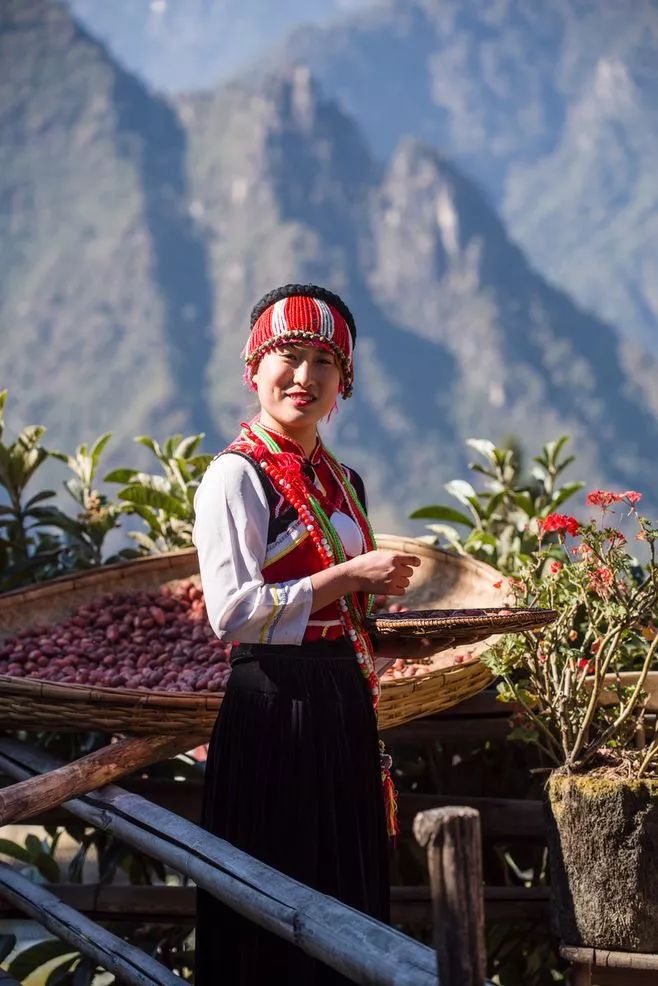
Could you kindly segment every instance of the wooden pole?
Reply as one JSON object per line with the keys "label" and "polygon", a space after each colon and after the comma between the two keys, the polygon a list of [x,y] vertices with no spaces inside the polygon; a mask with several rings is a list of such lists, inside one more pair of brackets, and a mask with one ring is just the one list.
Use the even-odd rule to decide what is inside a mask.
{"label": "wooden pole", "polygon": [[0,790],[0,825],[23,819],[57,806],[68,800],[103,786],[116,779],[143,767],[195,746],[195,739],[177,734],[160,736],[132,737],[120,740],[64,766]]}
{"label": "wooden pole", "polygon": [[437,955],[438,979],[442,983],[464,986],[483,986],[486,973],[486,955],[484,939],[484,912],[480,822],[479,813],[470,807],[443,807],[419,813],[415,818],[413,826],[414,835],[420,845],[427,848],[430,880],[433,903],[434,938]]}
{"label": "wooden pole", "polygon": [[131,986],[180,986],[181,981],[179,977],[148,955],[61,902],[56,896],[23,876],[6,864],[0,863],[0,894],[60,939],[65,941]]}
{"label": "wooden pole", "polygon": [[[66,802],[66,808],[90,824],[115,835],[130,845],[167,864],[249,919],[296,945],[355,982],[372,986],[454,986],[449,980],[437,981],[435,957],[432,950],[374,919],[299,883],[178,816],[120,788],[111,785],[84,798]],[[0,767],[12,776],[25,777],[36,771],[52,770],[58,764],[50,755],[13,740],[1,739],[0,744]]]}

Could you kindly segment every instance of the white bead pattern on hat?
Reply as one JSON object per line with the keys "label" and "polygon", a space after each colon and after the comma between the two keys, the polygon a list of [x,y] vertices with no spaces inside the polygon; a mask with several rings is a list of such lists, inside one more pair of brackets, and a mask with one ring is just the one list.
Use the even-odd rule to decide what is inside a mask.
{"label": "white bead pattern on hat", "polygon": [[281,336],[288,332],[289,328],[285,312],[287,298],[283,298],[274,303],[271,318],[271,328],[273,336]]}
{"label": "white bead pattern on hat", "polygon": [[320,334],[325,338],[329,339],[333,338],[335,325],[333,315],[327,303],[313,297],[313,301],[319,311],[320,317]]}

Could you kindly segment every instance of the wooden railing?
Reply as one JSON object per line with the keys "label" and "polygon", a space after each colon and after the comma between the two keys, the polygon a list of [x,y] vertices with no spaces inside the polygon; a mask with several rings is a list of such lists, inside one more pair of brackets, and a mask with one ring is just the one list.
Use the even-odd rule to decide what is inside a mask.
{"label": "wooden railing", "polygon": [[[367,983],[373,986],[483,986],[484,960],[479,820],[474,809],[442,809],[416,821],[420,841],[428,847],[433,887],[437,952],[377,921],[274,870],[176,814],[124,789],[111,785],[64,804],[66,810],[91,825],[108,832],[186,876],[244,916],[307,952],[357,983]],[[0,895],[130,984],[169,983],[173,974],[64,903],[50,891],[31,883],[6,866],[0,870]],[[19,780],[54,770],[61,765],[53,757],[24,743],[3,738],[0,742],[0,770]]]}

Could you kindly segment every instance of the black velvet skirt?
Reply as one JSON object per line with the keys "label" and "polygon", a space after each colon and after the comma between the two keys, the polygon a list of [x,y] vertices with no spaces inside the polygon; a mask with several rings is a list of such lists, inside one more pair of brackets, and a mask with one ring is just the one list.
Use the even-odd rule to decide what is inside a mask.
{"label": "black velvet skirt", "polygon": [[[380,774],[377,729],[368,689],[348,641],[342,640],[298,647],[243,645],[234,650],[232,675],[212,735],[207,759],[202,824],[204,828],[289,876],[382,921],[389,922],[389,847]],[[196,986],[259,986],[269,982],[294,986],[346,986],[349,980],[199,890],[197,895]]]}

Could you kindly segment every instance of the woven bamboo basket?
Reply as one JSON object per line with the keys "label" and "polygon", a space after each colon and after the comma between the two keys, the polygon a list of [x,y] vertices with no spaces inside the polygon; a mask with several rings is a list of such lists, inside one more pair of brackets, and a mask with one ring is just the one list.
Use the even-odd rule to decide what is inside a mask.
{"label": "woven bamboo basket", "polygon": [[[422,563],[415,571],[403,602],[410,609],[434,609],[483,608],[504,606],[506,601],[506,583],[495,569],[474,559],[457,555],[415,539],[392,535],[377,535],[378,547],[417,555]],[[443,711],[482,691],[493,679],[490,671],[480,662],[479,657],[496,637],[474,643],[441,650],[430,659],[432,670],[420,677],[383,681],[379,709],[379,723],[382,730],[403,724],[415,718]],[[458,655],[463,658],[463,663],[453,663]]]}
{"label": "woven bamboo basket", "polygon": [[[133,735],[190,734],[192,726],[196,735],[209,735],[221,703],[221,693],[173,693],[122,688],[91,687],[0,675],[0,720],[8,725],[30,730],[51,729],[61,731],[93,730],[111,733],[129,733]],[[165,585],[173,587],[183,580],[199,581],[197,554],[193,549],[146,557],[53,580],[41,585],[0,595],[0,644],[20,630],[36,624],[55,623],[74,613],[78,608],[105,594],[158,589]]]}
{"label": "woven bamboo basket", "polygon": [[[89,730],[136,735],[180,734],[184,745],[193,728],[194,739],[209,735],[222,700],[222,693],[176,693],[58,683],[0,675],[0,720],[10,728],[80,731]],[[35,625],[60,621],[102,594],[174,587],[183,579],[199,582],[196,550],[188,549],[104,567],[29,588],[0,595],[0,644],[20,630]],[[383,682],[379,717],[381,730],[451,706],[480,691],[491,681],[491,674],[476,658],[488,644],[483,642],[471,646],[445,650],[436,655],[431,671],[418,678]],[[459,557],[414,539],[382,534],[378,539],[380,547],[417,554],[422,565],[416,570],[404,604],[414,608],[504,605],[504,593],[492,585],[501,577],[495,570],[472,559]],[[453,664],[455,655],[467,652],[475,656],[461,664]]]}

